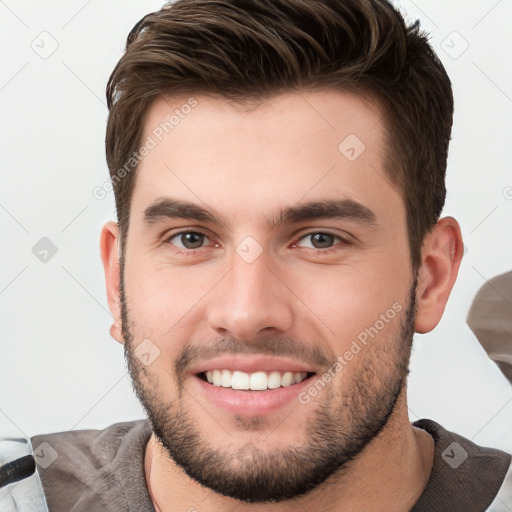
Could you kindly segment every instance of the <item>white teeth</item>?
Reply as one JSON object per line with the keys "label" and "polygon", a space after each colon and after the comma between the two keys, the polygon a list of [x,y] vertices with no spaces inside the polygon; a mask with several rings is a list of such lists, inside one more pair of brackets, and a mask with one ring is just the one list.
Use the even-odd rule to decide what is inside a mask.
{"label": "white teeth", "polygon": [[255,390],[276,389],[280,387],[287,387],[300,382],[306,378],[308,372],[285,372],[273,371],[269,373],[263,371],[259,371],[251,374],[239,371],[221,370],[216,369],[211,371],[206,371],[206,377],[209,383],[217,386],[228,387],[239,390]]}
{"label": "white teeth", "polygon": [[268,379],[266,373],[264,372],[258,372],[250,374],[250,376],[249,389],[254,390],[263,390],[267,389],[267,383]]}
{"label": "white teeth", "polygon": [[270,373],[267,379],[267,387],[270,389],[275,389],[280,387],[281,385],[281,376],[279,372],[275,371]]}
{"label": "white teeth", "polygon": [[213,384],[216,386],[220,386],[221,382],[221,373],[219,370],[215,370],[214,369],[212,378],[213,380]]}
{"label": "white teeth", "polygon": [[249,390],[250,375],[246,373],[238,371],[234,371],[232,377],[231,383],[231,387],[234,389]]}
{"label": "white teeth", "polygon": [[224,387],[231,387],[231,372],[228,370],[224,370],[222,371],[221,386]]}
{"label": "white teeth", "polygon": [[281,386],[286,387],[291,385],[294,381],[294,374],[291,372],[285,372],[281,378]]}

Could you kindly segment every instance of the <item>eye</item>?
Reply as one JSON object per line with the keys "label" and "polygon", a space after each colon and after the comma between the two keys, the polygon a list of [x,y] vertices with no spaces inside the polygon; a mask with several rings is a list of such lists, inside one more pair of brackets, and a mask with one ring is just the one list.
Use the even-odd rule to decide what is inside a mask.
{"label": "eye", "polygon": [[165,241],[179,248],[190,250],[197,249],[202,247],[205,241],[209,240],[205,234],[198,232],[188,231],[190,232],[182,232],[176,233],[171,236]]}
{"label": "eye", "polygon": [[[327,232],[313,232],[315,233],[310,233],[301,238],[296,245],[302,247],[317,249],[328,249],[336,245],[336,240],[342,243],[346,244],[350,244],[349,241],[337,235]],[[305,244],[303,243],[309,239],[310,239],[310,245]]]}

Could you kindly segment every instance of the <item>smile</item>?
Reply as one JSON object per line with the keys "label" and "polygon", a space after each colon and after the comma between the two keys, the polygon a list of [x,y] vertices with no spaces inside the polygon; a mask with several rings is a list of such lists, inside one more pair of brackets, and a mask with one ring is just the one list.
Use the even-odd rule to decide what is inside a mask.
{"label": "smile", "polygon": [[[255,372],[250,374],[239,371],[224,370],[210,370],[192,375],[191,383],[192,385],[191,392],[197,391],[204,399],[215,407],[225,412],[249,417],[274,413],[287,406],[298,407],[300,393],[313,384],[314,380],[318,377],[316,373],[308,372],[298,372],[296,383],[295,378],[296,372]],[[251,389],[251,382],[259,389]],[[279,376],[279,387],[271,388],[272,384],[277,386]],[[209,382],[207,374],[210,374],[211,382]]]}
{"label": "smile", "polygon": [[270,371],[272,372],[259,371],[252,373],[248,373],[241,371],[231,371],[227,369],[217,369],[199,373],[199,377],[211,384],[215,386],[234,389],[235,390],[247,390],[258,391],[270,389],[277,389],[281,387],[288,387],[301,382],[314,374],[310,372],[288,372]]}

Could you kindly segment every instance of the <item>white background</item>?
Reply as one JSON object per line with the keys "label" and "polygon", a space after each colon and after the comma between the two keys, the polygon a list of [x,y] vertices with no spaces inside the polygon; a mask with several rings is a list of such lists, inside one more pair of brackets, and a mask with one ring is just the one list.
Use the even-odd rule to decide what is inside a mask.
{"label": "white background", "polygon": [[[2,240],[0,275],[1,347],[0,356],[0,435],[32,435],[45,432],[87,428],[103,428],[115,422],[144,417],[127,377],[122,348],[108,333],[112,320],[107,304],[103,270],[99,254],[99,233],[104,222],[115,218],[113,193],[98,201],[91,191],[109,179],[103,151],[106,121],[105,87],[108,77],[121,55],[129,29],[145,14],[161,7],[162,1],[80,0],[53,1],[1,0],[0,5],[0,144],[1,156],[0,225]],[[456,108],[447,179],[448,198],[443,214],[459,219],[467,251],[442,321],[430,335],[416,335],[409,384],[410,420],[427,417],[479,443],[512,451],[512,387],[482,350],[465,321],[473,297],[484,281],[512,267],[512,202],[503,191],[512,186],[512,67],[511,0],[424,0],[420,3],[404,0],[400,5],[410,22],[419,17],[453,82]],[[41,262],[31,250],[42,237],[48,237],[59,250],[47,263]],[[39,56],[53,47],[59,45],[52,55]]]}

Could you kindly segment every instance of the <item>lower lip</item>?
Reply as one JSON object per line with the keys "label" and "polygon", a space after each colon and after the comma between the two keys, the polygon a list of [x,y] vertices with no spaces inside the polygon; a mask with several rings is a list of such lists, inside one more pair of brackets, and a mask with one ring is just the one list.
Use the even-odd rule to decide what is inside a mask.
{"label": "lower lip", "polygon": [[283,387],[258,391],[247,390],[236,390],[220,386],[215,386],[203,380],[196,375],[192,375],[192,381],[196,384],[209,400],[224,410],[242,415],[251,416],[261,415],[271,413],[294,401],[298,401],[298,395],[312,384],[315,376],[310,377],[299,383],[287,387]]}

